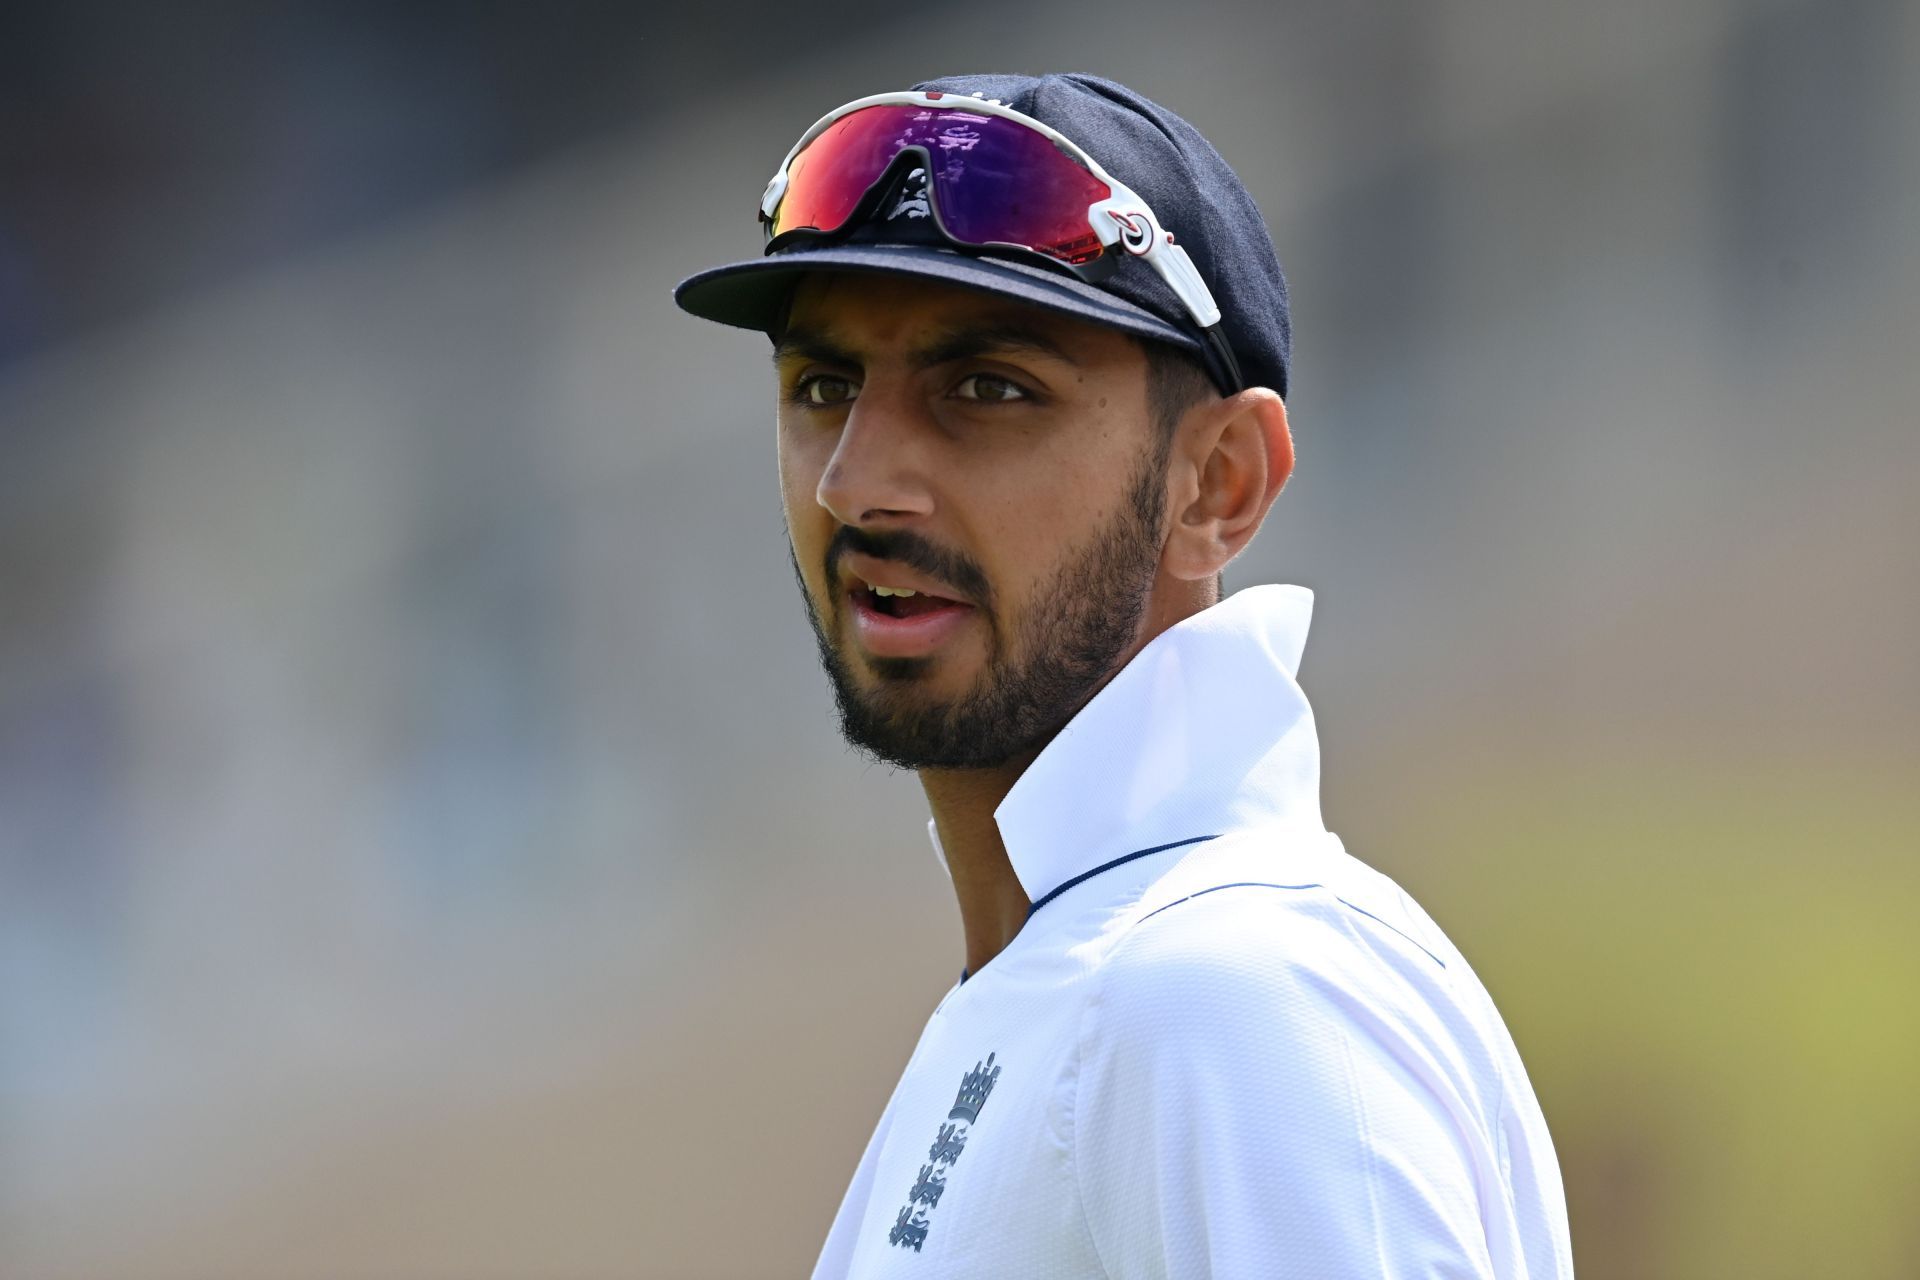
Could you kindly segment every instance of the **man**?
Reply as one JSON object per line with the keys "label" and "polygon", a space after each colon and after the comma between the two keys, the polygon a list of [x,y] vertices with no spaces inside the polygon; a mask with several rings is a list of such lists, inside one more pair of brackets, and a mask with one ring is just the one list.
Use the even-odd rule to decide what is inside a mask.
{"label": "man", "polygon": [[693,314],[770,333],[776,349],[780,473],[794,565],[849,740],[882,760],[918,771],[959,903],[967,957],[960,981],[937,1006],[857,1168],[814,1273],[818,1277],[1568,1276],[1571,1270],[1563,1191],[1545,1124],[1505,1027],[1462,957],[1403,891],[1347,855],[1319,817],[1317,737],[1296,673],[1312,599],[1302,588],[1259,586],[1220,600],[1220,571],[1252,539],[1291,471],[1286,287],[1259,212],[1231,170],[1191,125],[1122,86],[1088,76],[970,76],[854,102],[822,119],[791,151],[762,199],[767,255],[689,278],[676,297]]}

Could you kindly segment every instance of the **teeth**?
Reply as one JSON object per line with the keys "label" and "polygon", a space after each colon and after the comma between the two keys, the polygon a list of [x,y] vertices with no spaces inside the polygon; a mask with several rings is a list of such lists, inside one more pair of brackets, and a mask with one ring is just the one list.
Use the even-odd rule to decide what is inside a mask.
{"label": "teeth", "polygon": [[898,589],[881,586],[873,586],[871,589],[876,596],[887,597],[911,597],[916,595],[916,591],[909,589]]}

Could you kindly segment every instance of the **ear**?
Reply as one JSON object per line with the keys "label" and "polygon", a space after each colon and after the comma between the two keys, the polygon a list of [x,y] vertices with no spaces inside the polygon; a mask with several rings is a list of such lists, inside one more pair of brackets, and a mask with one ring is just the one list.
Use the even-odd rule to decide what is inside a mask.
{"label": "ear", "polygon": [[1171,521],[1162,558],[1163,568],[1176,579],[1195,580],[1213,577],[1251,541],[1291,473],[1295,459],[1284,401],[1270,388],[1252,388],[1226,398],[1206,402],[1190,410],[1177,429],[1169,477]]}

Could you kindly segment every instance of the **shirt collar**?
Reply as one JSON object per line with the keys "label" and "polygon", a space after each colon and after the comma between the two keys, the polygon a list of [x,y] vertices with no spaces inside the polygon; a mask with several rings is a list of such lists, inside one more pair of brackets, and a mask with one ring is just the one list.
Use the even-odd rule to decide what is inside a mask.
{"label": "shirt collar", "polygon": [[1021,776],[994,813],[1012,866],[1030,900],[1037,902],[1073,878],[1131,853],[1253,825],[1297,824],[1319,829],[1319,749],[1311,710],[1295,678],[1311,617],[1312,593],[1304,587],[1252,586],[1175,625],[1153,640],[1070,721]]}

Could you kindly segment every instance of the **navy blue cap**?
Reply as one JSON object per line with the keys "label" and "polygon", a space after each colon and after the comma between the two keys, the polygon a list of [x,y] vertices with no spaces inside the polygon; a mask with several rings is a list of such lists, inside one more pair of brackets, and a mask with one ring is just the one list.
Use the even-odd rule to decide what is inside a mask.
{"label": "navy blue cap", "polygon": [[[1286,283],[1263,218],[1237,175],[1193,126],[1165,108],[1111,80],[1078,73],[1039,76],[977,75],[946,77],[912,86],[916,90],[995,99],[1061,132],[1143,198],[1192,259],[1222,312],[1221,328],[1248,386],[1265,386],[1287,394],[1291,332]],[[762,257],[702,271],[677,285],[676,302],[692,315],[771,333],[783,323],[791,291],[804,272],[865,271],[920,276],[1002,295],[1191,350],[1222,381],[1224,377],[1187,308],[1151,266],[1130,258],[1098,283],[1087,283],[1063,269],[936,244],[906,221],[867,224],[838,242],[794,244]]]}

